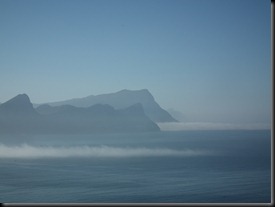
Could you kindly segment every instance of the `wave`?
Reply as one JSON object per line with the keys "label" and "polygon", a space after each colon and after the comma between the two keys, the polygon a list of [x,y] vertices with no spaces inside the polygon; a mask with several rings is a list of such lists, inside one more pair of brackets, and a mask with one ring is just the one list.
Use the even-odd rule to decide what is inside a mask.
{"label": "wave", "polygon": [[154,148],[138,147],[134,148],[126,147],[97,146],[72,146],[68,147],[62,146],[57,147],[55,146],[35,146],[24,144],[17,146],[8,146],[0,143],[0,158],[55,158],[78,157],[136,157],[169,156],[199,156],[212,154],[208,151],[188,149],[180,150],[165,148]]}

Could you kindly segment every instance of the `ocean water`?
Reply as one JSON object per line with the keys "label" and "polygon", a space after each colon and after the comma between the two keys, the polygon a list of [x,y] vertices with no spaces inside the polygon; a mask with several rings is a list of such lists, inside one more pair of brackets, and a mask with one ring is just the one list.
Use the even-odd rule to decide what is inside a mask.
{"label": "ocean water", "polygon": [[271,132],[267,130],[229,131],[219,130],[221,131],[189,131],[123,134],[73,135],[9,136],[0,135],[0,202],[5,203],[271,203]]}

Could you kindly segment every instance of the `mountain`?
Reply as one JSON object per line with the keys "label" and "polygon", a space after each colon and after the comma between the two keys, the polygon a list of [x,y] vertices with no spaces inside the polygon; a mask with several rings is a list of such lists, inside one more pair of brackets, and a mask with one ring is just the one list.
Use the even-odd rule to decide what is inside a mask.
{"label": "mountain", "polygon": [[37,128],[39,123],[42,121],[41,117],[33,107],[28,96],[25,94],[19,94],[19,95],[0,105],[0,133],[3,132],[24,132],[22,131],[28,132],[32,131],[33,128]]}
{"label": "mountain", "polygon": [[5,113],[6,115],[10,114],[19,113],[28,115],[31,114],[36,114],[36,112],[33,107],[31,102],[30,101],[29,97],[25,94],[20,94],[18,95],[6,102],[0,105],[0,113]]}
{"label": "mountain", "polygon": [[[124,109],[117,110],[109,105],[105,104],[97,104],[86,108],[82,107],[66,106],[59,106],[53,107],[48,105],[41,106],[37,108],[37,111],[41,113],[46,114],[44,108],[47,108],[47,115],[44,116],[48,119],[52,121],[58,128],[62,127],[68,132],[76,133],[81,132],[89,133],[92,132],[136,132],[155,131],[159,131],[159,127],[146,116],[144,112],[141,104],[136,104],[131,106]],[[56,126],[54,131],[58,130]]]}
{"label": "mountain", "polygon": [[6,102],[1,104],[0,107],[0,122],[1,120],[10,121],[8,120],[12,121],[15,119],[18,121],[25,121],[29,120],[30,121],[40,117],[40,116],[37,112],[33,107],[32,103],[30,101],[29,97],[25,94],[20,94],[18,95]]}
{"label": "mountain", "polygon": [[97,104],[107,104],[117,109],[122,109],[138,103],[140,103],[142,106],[146,115],[154,122],[177,122],[177,120],[172,117],[168,112],[161,108],[149,91],[147,89],[137,90],[125,90],[127,89],[114,93],[98,95],[92,95],[82,98],[78,98],[57,102],[47,103],[52,106],[70,105],[78,107],[88,107]]}
{"label": "mountain", "polygon": [[0,133],[30,133],[49,134],[60,133],[66,134],[77,133],[100,133],[123,132],[135,132],[158,131],[160,130],[158,126],[145,115],[143,108],[141,104],[136,104],[123,109],[118,110],[107,104],[97,104],[86,108],[67,105],[59,106],[41,105],[35,110],[32,105],[29,98],[26,94],[21,94],[0,105]]}

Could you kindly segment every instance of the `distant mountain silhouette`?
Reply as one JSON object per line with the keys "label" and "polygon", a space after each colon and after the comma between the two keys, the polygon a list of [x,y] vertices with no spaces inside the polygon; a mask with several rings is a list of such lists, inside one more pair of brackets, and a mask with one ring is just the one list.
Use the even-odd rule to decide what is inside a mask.
{"label": "distant mountain silhouette", "polygon": [[38,133],[47,134],[62,133],[66,134],[75,133],[89,133],[134,132],[159,131],[159,127],[145,115],[141,104],[136,104],[126,108],[117,110],[109,105],[97,104],[86,108],[67,105],[53,107],[48,105],[41,105],[35,110],[32,105],[29,98],[26,94],[21,94],[0,105],[0,133]]}
{"label": "distant mountain silhouette", "polygon": [[28,132],[32,131],[33,128],[37,128],[39,123],[41,123],[42,119],[41,117],[36,111],[33,107],[28,96],[25,94],[19,94],[19,95],[0,105],[0,133],[3,132]]}
{"label": "distant mountain silhouette", "polygon": [[118,92],[114,93],[98,95],[92,95],[82,98],[77,98],[63,101],[47,103],[52,106],[70,105],[78,107],[88,107],[97,104],[108,104],[116,109],[120,109],[128,107],[134,104],[140,103],[142,106],[146,115],[154,122],[177,122],[177,120],[172,117],[168,112],[161,108],[149,91],[145,89],[140,90],[122,90]]}
{"label": "distant mountain silhouette", "polygon": [[6,102],[2,104],[1,105],[0,109],[0,113],[5,113],[5,115],[12,114],[16,113],[14,112],[28,115],[33,114],[37,114],[37,113],[34,109],[31,102],[30,101],[29,97],[25,94],[20,94],[18,95]]}

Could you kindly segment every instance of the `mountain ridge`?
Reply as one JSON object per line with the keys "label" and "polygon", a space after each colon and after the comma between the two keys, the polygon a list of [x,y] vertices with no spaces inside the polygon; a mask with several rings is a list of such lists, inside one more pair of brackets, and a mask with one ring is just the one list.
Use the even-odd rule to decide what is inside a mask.
{"label": "mountain ridge", "polygon": [[95,104],[106,104],[110,105],[116,109],[120,109],[128,107],[131,105],[139,103],[142,104],[145,113],[152,121],[157,122],[179,122],[174,118],[156,102],[153,96],[148,89],[134,90],[123,89],[117,92],[112,93],[108,93],[96,95],[91,95],[81,98],[75,98],[62,101],[52,102],[45,103],[52,106],[69,105],[80,107],[88,107]]}
{"label": "mountain ridge", "polygon": [[[102,133],[125,132],[135,132],[158,131],[160,130],[157,124],[150,120],[145,114],[141,104],[133,105],[127,108],[116,110],[112,106],[105,104],[98,104],[88,107],[78,107],[66,105],[60,106],[41,105],[36,111],[31,103],[29,97],[25,94],[20,94],[0,105],[0,133],[28,133],[49,134],[62,133],[66,134],[77,133]],[[49,113],[41,113],[41,107],[45,111],[46,108]]]}

